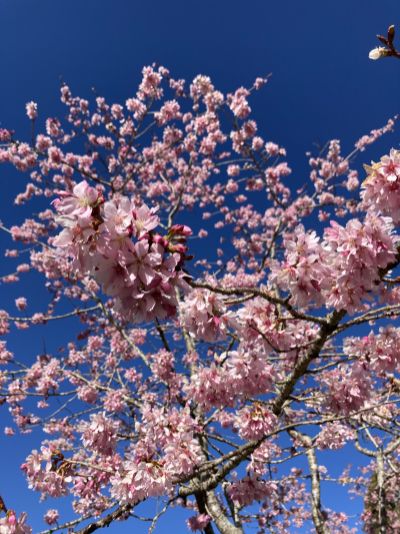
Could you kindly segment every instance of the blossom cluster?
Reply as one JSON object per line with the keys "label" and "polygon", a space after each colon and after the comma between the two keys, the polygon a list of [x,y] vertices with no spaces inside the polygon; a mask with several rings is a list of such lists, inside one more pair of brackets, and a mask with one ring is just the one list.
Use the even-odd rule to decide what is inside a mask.
{"label": "blossom cluster", "polygon": [[379,163],[374,163],[370,166],[365,166],[367,172],[367,176],[362,185],[363,190],[362,195],[363,205],[365,209],[371,209],[385,216],[389,216],[396,226],[400,223],[400,151],[392,149],[389,154],[382,157]]}
{"label": "blossom cluster", "polygon": [[227,314],[227,310],[220,296],[207,290],[195,289],[186,297],[182,307],[183,325],[196,339],[211,342],[225,338],[230,324],[233,321],[232,314]]}
{"label": "blossom cluster", "polygon": [[100,191],[90,186],[85,180],[73,187],[72,193],[66,192],[53,203],[57,213],[56,221],[65,228],[53,241],[54,246],[64,249],[71,258],[76,272],[92,275],[101,286],[104,292],[116,300],[115,308],[129,320],[136,322],[148,321],[155,317],[164,318],[174,314],[176,307],[176,288],[184,286],[183,273],[180,269],[186,248],[181,244],[174,244],[177,235],[187,235],[188,231],[179,227],[171,229],[170,234],[166,238],[152,231],[160,224],[154,208],[149,208],[144,204],[137,208],[126,196],[116,196],[111,200],[105,202]]}
{"label": "blossom cluster", "polygon": [[393,227],[391,219],[368,213],[364,222],[353,218],[344,226],[332,221],[331,226],[325,230],[323,242],[314,232],[306,233],[303,227],[297,227],[292,235],[285,238],[285,262],[273,264],[273,278],[281,288],[290,293],[293,304],[306,307],[312,304],[319,306],[324,305],[339,310],[344,309],[351,313],[362,308],[364,300],[380,289],[380,272],[396,260],[398,237],[393,234]]}

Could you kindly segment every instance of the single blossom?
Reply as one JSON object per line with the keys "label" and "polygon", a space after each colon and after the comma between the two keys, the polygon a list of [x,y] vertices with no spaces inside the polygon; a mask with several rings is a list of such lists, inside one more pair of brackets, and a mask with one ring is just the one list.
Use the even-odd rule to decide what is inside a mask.
{"label": "single blossom", "polygon": [[33,120],[37,118],[38,114],[38,110],[37,103],[31,101],[26,104],[26,113],[29,119]]}

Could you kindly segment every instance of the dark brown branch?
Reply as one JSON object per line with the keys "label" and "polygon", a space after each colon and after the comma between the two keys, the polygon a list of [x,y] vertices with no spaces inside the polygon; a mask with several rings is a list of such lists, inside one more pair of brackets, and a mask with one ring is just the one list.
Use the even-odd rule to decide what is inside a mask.
{"label": "dark brown branch", "polygon": [[128,518],[133,507],[130,503],[117,508],[116,510],[110,513],[103,518],[90,524],[76,532],[76,534],[90,534],[95,531],[102,528],[107,527],[114,521],[118,519]]}

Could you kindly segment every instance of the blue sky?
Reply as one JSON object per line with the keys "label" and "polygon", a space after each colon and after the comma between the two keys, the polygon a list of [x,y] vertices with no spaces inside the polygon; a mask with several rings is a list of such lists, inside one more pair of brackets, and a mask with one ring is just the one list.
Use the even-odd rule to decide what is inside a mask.
{"label": "blue sky", "polygon": [[[390,23],[400,23],[400,5],[398,0],[279,0],[201,0],[149,0],[140,2],[135,0],[0,0],[0,66],[2,74],[0,89],[0,127],[10,127],[23,137],[29,135],[29,124],[25,117],[25,102],[37,100],[41,117],[57,115],[60,110],[58,99],[60,76],[69,84],[74,93],[89,98],[91,86],[110,101],[123,101],[134,93],[142,66],[155,61],[168,67],[174,76],[189,79],[199,73],[210,75],[218,89],[229,91],[240,85],[250,85],[256,76],[272,73],[271,81],[251,102],[263,136],[286,147],[295,185],[304,183],[307,170],[305,152],[313,148],[314,142],[323,145],[329,138],[341,138],[345,149],[351,150],[352,142],[370,129],[380,126],[399,111],[400,65],[393,60],[369,61],[367,52],[376,45],[375,33],[384,33]],[[22,443],[0,437],[0,492],[11,507],[28,510],[36,533],[42,512],[37,506],[38,496],[27,490],[18,466],[32,447],[33,437]],[[23,189],[23,180],[9,169],[0,168],[2,186],[0,219],[7,223],[20,216],[10,206],[14,194]],[[368,161],[392,145],[398,145],[398,129],[391,137],[381,141],[366,157]],[[166,534],[175,528],[184,533],[185,527],[173,518],[162,522],[157,533]],[[107,532],[130,532],[132,527],[120,524]],[[28,349],[23,338],[14,340],[15,347],[22,351]],[[0,287],[0,299],[10,291]],[[0,236],[1,247],[5,237]]]}

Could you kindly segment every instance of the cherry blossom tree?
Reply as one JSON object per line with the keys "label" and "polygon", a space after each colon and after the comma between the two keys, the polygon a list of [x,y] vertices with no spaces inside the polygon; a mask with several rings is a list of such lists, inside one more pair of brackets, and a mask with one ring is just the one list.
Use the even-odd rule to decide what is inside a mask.
{"label": "cherry blossom tree", "polygon": [[[29,101],[26,111],[33,135],[23,142],[9,129],[0,130],[0,162],[20,170],[27,181],[14,204],[27,206],[31,215],[14,227],[1,222],[1,229],[10,235],[10,247],[5,252],[10,270],[1,281],[14,285],[25,278],[44,285],[48,295],[46,303],[24,294],[0,311],[1,408],[12,416],[13,423],[4,430],[10,436],[41,428],[43,439],[21,464],[28,485],[41,499],[60,498],[72,504],[71,516],[62,518],[57,508],[46,510],[47,534],[61,530],[87,534],[119,521],[139,522],[138,532],[154,532],[159,518],[174,506],[187,510],[187,529],[207,533],[238,534],[250,531],[282,533],[304,529],[322,534],[357,532],[341,509],[331,510],[323,502],[329,483],[364,500],[363,527],[367,533],[400,532],[399,495],[400,329],[396,323],[400,312],[400,151],[393,148],[361,170],[368,146],[395,128],[395,118],[359,139],[347,154],[338,140],[332,140],[317,154],[309,156],[309,180],[293,179],[284,148],[261,135],[252,116],[251,95],[267,83],[268,77],[224,95],[207,76],[198,76],[190,83],[172,77],[166,68],[155,65],[143,68],[142,80],[135,94],[121,105],[95,95],[92,102],[74,95],[66,84],[60,88],[66,117],[42,120],[38,104]],[[68,321],[69,340],[58,354],[40,354],[31,362],[14,353],[7,336],[17,329],[35,332],[58,321]],[[0,533],[31,533],[25,512],[2,495]],[[360,463],[336,475],[334,466],[346,446]],[[371,57],[396,56],[391,26],[383,51],[371,51]],[[149,499],[158,501],[158,513],[143,518],[140,506]],[[320,464],[321,451],[329,451],[330,464]]]}

